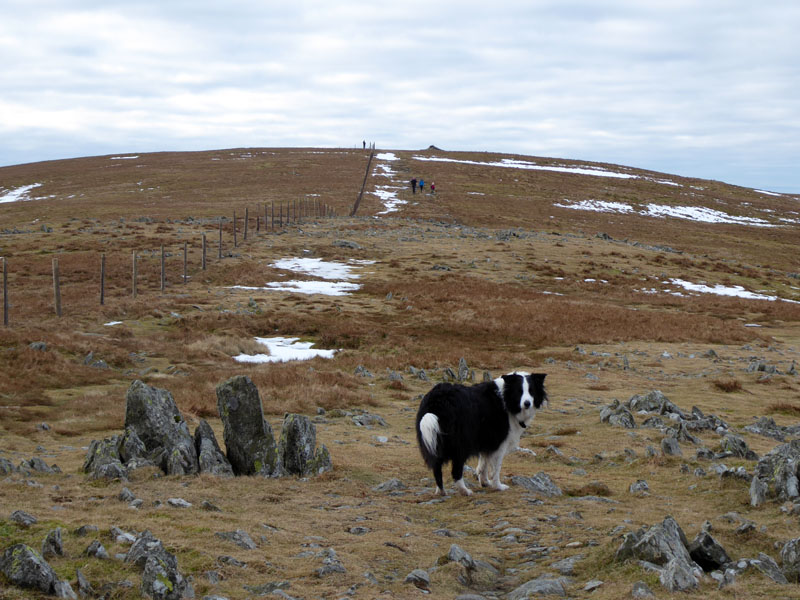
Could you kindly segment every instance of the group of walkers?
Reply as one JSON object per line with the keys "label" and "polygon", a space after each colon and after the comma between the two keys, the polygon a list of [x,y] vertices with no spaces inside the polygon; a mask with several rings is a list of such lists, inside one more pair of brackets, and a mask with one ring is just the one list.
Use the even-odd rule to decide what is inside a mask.
{"label": "group of walkers", "polygon": [[[413,194],[415,194],[418,186],[420,191],[420,192],[424,194],[425,186],[425,181],[421,177],[418,181],[416,178],[412,178],[410,182]],[[435,182],[431,182],[429,188],[430,186],[430,193],[435,195]]]}

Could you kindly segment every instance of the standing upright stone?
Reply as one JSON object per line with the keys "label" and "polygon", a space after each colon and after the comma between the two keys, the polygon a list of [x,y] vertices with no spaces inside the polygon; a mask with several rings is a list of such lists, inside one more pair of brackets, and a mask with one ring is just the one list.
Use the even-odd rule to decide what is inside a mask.
{"label": "standing upright stone", "polygon": [[280,475],[277,450],[271,427],[264,419],[259,393],[254,383],[246,376],[236,376],[216,386],[218,410],[224,426],[224,437],[227,457],[236,475],[251,475],[274,476]]}
{"label": "standing upright stone", "polygon": [[160,466],[168,474],[196,474],[198,470],[198,462],[193,439],[186,422],[177,407],[169,391],[148,386],[137,379],[132,383],[126,395],[126,407],[125,428],[131,427],[150,453],[156,454],[160,448]]}
{"label": "standing upright stone", "polygon": [[332,470],[330,455],[326,447],[316,448],[316,427],[307,416],[294,414],[285,415],[278,447],[279,461],[285,473],[303,476],[316,475]]}
{"label": "standing upright stone", "polygon": [[233,477],[233,471],[230,463],[220,449],[213,431],[207,421],[201,420],[195,431],[195,446],[197,450],[200,472],[215,475],[229,477]]}

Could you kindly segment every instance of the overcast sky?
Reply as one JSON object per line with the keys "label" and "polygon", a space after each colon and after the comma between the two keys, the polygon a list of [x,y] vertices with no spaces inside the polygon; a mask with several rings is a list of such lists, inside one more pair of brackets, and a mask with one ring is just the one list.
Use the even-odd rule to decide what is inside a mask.
{"label": "overcast sky", "polygon": [[796,0],[603,0],[292,0],[191,0],[0,0],[0,165],[98,154],[272,146],[359,147],[364,139],[383,149],[420,149],[433,144],[445,150],[491,151],[616,163],[777,191],[800,192],[800,6]]}

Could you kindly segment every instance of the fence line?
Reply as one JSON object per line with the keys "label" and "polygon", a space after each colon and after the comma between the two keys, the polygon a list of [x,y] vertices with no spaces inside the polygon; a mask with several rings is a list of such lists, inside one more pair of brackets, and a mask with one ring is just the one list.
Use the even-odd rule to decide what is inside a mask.
{"label": "fence line", "polygon": [[[337,216],[332,208],[322,201],[303,199],[286,202],[286,212],[284,217],[284,203],[279,203],[279,209],[277,227],[282,228],[293,222],[298,224],[306,217],[331,218]],[[10,327],[9,266],[7,257],[0,256],[2,264],[3,322],[4,327]],[[60,273],[58,258],[52,258],[53,304],[55,314],[59,317],[63,315]],[[107,254],[101,251],[99,270],[99,304],[104,307],[106,300]],[[137,250],[133,250],[131,269],[131,295],[134,300],[139,296],[138,282],[139,276],[139,256]],[[160,244],[160,292],[165,293],[167,285],[167,246]],[[267,233],[268,224],[271,231],[276,231],[275,202],[264,203],[264,232]],[[188,241],[183,239],[183,284],[188,283],[189,271]],[[201,266],[202,271],[207,270],[207,241],[206,232],[202,232],[201,247],[202,251]],[[224,260],[223,217],[219,217],[219,228],[218,259]],[[243,229],[244,239],[248,240],[249,209],[245,208]],[[234,247],[238,246],[237,229],[237,219],[234,212],[232,227]],[[259,209],[256,213],[257,224],[256,232],[261,233]]]}

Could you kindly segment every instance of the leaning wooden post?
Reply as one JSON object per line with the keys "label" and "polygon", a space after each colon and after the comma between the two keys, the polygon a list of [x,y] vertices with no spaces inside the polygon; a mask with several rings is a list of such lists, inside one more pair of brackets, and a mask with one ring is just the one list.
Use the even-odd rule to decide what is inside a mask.
{"label": "leaning wooden post", "polygon": [[238,247],[237,234],[237,223],[236,214],[234,210],[233,212],[233,242],[234,248]]}
{"label": "leaning wooden post", "polygon": [[137,255],[135,249],[132,254],[132,297],[135,299],[137,296],[137,290],[138,268]]}
{"label": "leaning wooden post", "polygon": [[202,232],[202,270],[205,271],[206,269],[206,257],[207,247],[206,234]]}
{"label": "leaning wooden post", "polygon": [[100,305],[104,305],[105,287],[106,258],[104,253],[101,254],[100,277]]}
{"label": "leaning wooden post", "polygon": [[266,230],[268,225],[267,225],[269,221],[268,214],[268,207],[266,203],[264,205],[264,228],[266,232]]}
{"label": "leaning wooden post", "polygon": [[166,287],[165,266],[165,253],[164,246],[162,243],[161,248],[161,281],[160,288],[163,293]]}
{"label": "leaning wooden post", "polygon": [[279,219],[278,223],[281,228],[283,227],[283,205],[281,202],[279,205]]}
{"label": "leaning wooden post", "polygon": [[223,253],[222,249],[223,241],[223,231],[222,218],[221,216],[219,223],[219,233],[218,254],[218,258],[222,260]]}
{"label": "leaning wooden post", "polygon": [[3,318],[4,326],[8,327],[9,323],[9,311],[8,288],[7,263],[7,260],[4,256],[3,261]]}
{"label": "leaning wooden post", "polygon": [[256,233],[260,233],[260,227],[261,219],[259,214],[256,214]]}
{"label": "leaning wooden post", "polygon": [[248,235],[248,229],[249,213],[249,209],[247,206],[245,209],[244,226],[244,231],[243,238],[246,242]]}
{"label": "leaning wooden post", "polygon": [[183,251],[183,283],[186,284],[188,279],[188,242],[184,240]]}
{"label": "leaning wooden post", "polygon": [[53,271],[54,298],[55,304],[55,311],[57,316],[61,318],[62,314],[59,271],[58,259],[53,257],[52,267]]}
{"label": "leaning wooden post", "polygon": [[274,205],[274,201],[272,201],[271,204],[271,229],[274,230],[275,228],[275,216]]}

